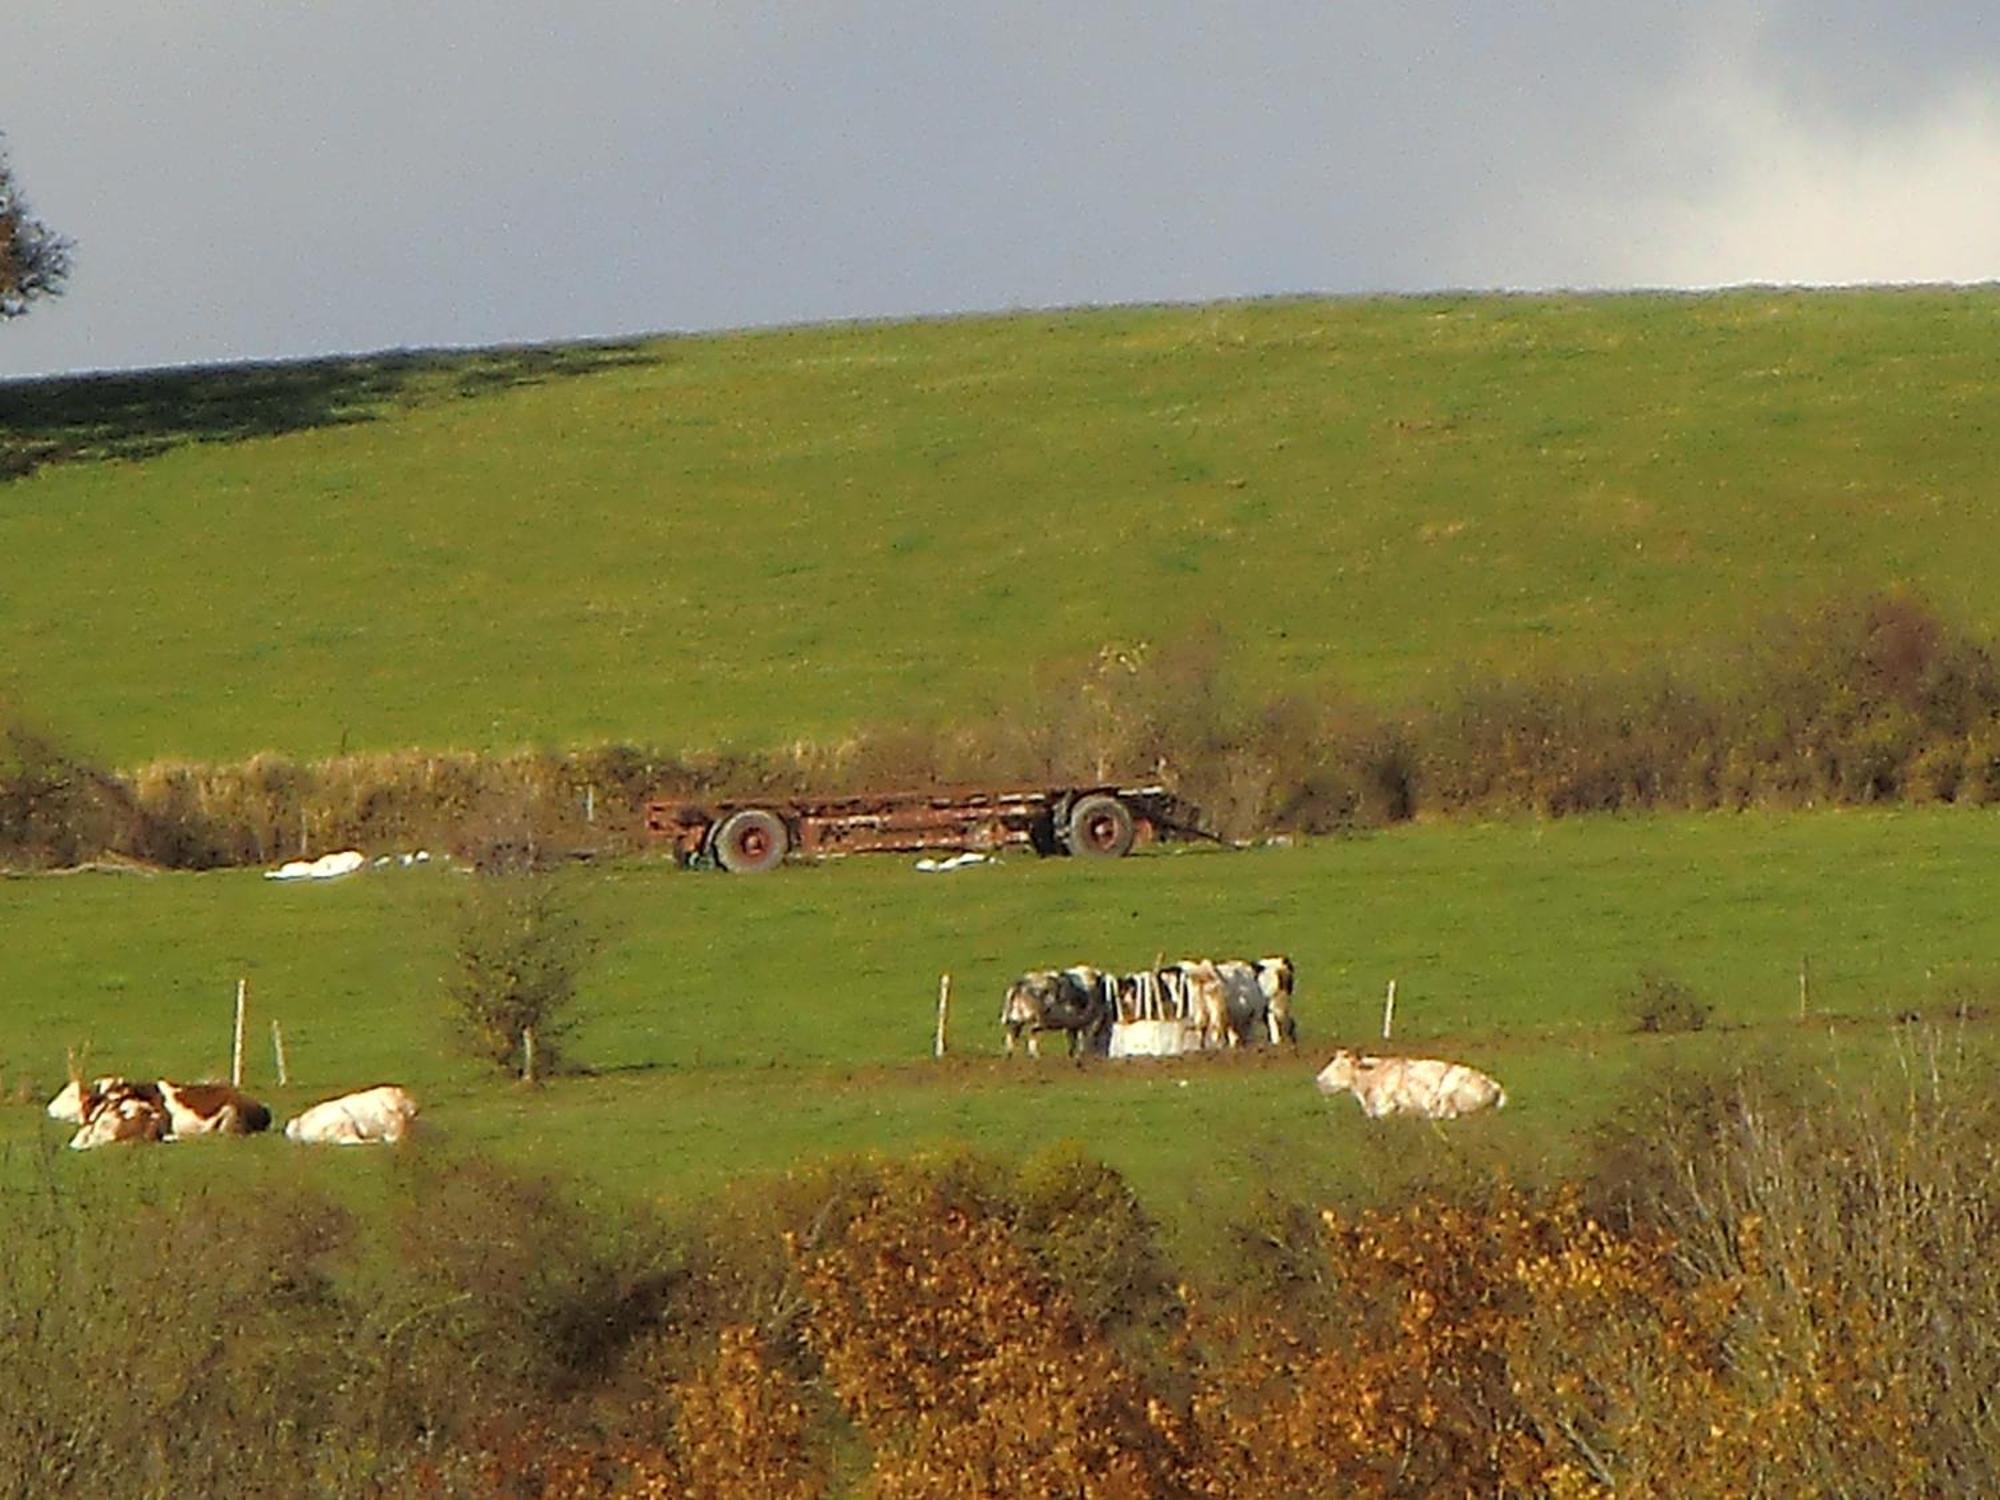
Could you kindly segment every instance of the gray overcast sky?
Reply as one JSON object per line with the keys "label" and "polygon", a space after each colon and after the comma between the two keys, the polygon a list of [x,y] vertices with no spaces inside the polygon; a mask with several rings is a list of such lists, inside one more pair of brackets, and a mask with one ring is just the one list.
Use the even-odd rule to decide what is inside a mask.
{"label": "gray overcast sky", "polygon": [[1764,6],[1625,0],[1153,3],[1118,0],[793,0],[10,0],[0,63],[0,131],[36,215],[78,243],[68,295],[0,327],[0,375],[1088,303],[1203,299],[1285,292],[1986,280],[2000,277],[2000,22],[1990,0],[1844,0]]}

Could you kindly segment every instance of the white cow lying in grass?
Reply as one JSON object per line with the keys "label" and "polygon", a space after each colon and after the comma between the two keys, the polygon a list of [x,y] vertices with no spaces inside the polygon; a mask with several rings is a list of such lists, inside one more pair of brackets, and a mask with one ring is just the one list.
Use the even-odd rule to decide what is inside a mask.
{"label": "white cow lying in grass", "polygon": [[308,1144],[356,1145],[373,1143],[392,1144],[399,1142],[414,1124],[419,1107],[407,1091],[396,1085],[381,1085],[315,1104],[288,1122],[284,1132],[289,1139]]}
{"label": "white cow lying in grass", "polygon": [[1432,1119],[1451,1119],[1486,1107],[1501,1108],[1508,1102],[1506,1092],[1496,1080],[1466,1065],[1433,1059],[1375,1057],[1340,1048],[1314,1080],[1320,1093],[1330,1095],[1350,1090],[1371,1119],[1404,1113]]}

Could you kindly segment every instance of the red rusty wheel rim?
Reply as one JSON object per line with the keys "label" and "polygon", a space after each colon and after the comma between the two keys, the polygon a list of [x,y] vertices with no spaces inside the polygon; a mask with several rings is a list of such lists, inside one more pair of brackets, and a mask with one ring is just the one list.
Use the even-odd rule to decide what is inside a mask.
{"label": "red rusty wheel rim", "polygon": [[1087,841],[1092,847],[1101,851],[1107,851],[1117,844],[1121,826],[1116,818],[1108,814],[1099,813],[1087,821],[1084,832]]}

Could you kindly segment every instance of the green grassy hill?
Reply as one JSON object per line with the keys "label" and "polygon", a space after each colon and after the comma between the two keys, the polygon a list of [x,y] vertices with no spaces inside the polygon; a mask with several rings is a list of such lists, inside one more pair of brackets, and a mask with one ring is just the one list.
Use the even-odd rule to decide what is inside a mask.
{"label": "green grassy hill", "polygon": [[0,500],[0,696],[110,763],[416,747],[488,748],[626,740],[680,750],[836,737],[862,723],[979,719],[1002,712],[1032,666],[1220,624],[1245,689],[1326,678],[1393,705],[1495,664],[1597,665],[1739,638],[1782,609],[1906,580],[1975,627],[1999,626],[2000,290],[1283,302],[813,329],[559,351],[416,358],[1,386]]}

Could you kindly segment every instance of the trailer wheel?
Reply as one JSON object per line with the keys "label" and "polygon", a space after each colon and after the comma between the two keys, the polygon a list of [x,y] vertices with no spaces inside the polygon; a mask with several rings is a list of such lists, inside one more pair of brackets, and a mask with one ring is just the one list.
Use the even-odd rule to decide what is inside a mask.
{"label": "trailer wheel", "polygon": [[1130,809],[1117,797],[1106,794],[1092,794],[1078,799],[1070,812],[1066,828],[1065,843],[1073,855],[1094,858],[1118,858],[1129,852],[1136,838],[1136,822]]}
{"label": "trailer wheel", "polygon": [[752,808],[736,811],[723,821],[713,837],[714,857],[722,868],[731,873],[756,873],[770,870],[782,861],[789,849],[789,840],[785,824],[778,815],[766,809]]}

